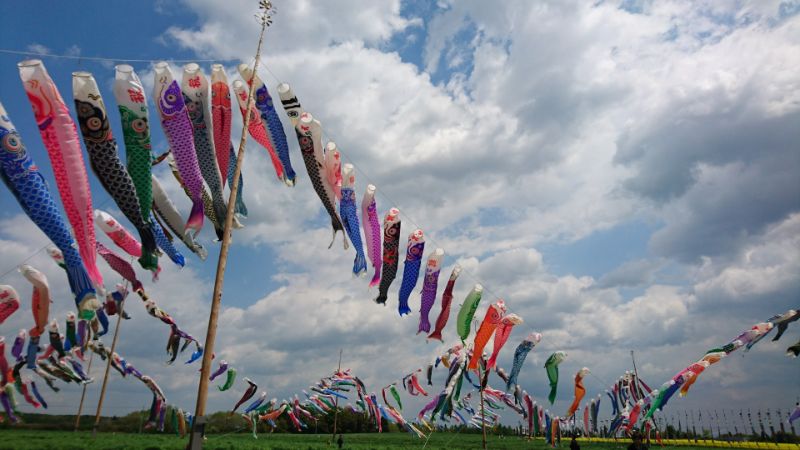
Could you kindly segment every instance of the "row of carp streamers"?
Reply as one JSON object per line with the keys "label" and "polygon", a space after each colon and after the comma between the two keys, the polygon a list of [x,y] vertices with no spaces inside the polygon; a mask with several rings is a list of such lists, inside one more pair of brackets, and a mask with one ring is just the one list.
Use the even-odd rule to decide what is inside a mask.
{"label": "row of carp streamers", "polygon": [[[96,297],[104,293],[103,280],[96,265],[95,251],[122,277],[143,300],[148,312],[172,328],[167,348],[175,362],[182,338],[184,350],[191,341],[197,346],[188,363],[198,360],[203,350],[197,340],[179,329],[174,320],[150,299],[131,264],[95,239],[93,222],[121,249],[157,278],[159,248],[178,266],[186,264],[161,222],[193,252],[205,259],[206,252],[196,241],[205,214],[213,221],[218,238],[222,236],[221,222],[227,209],[221,189],[230,182],[236,158],[230,140],[231,109],[230,94],[223,68],[215,64],[210,85],[197,64],[187,64],[180,87],[165,62],[155,65],[155,95],[161,122],[170,147],[169,164],[193,204],[186,225],[151,170],[154,161],[151,149],[148,113],[143,85],[129,65],[117,66],[114,90],[122,120],[128,165],[120,161],[104,103],[92,74],[76,71],[72,80],[79,127],[73,122],[66,105],[40,60],[21,62],[20,73],[55,174],[58,189],[74,238],[58,209],[37,165],[32,161],[5,110],[0,106],[3,180],[28,215],[56,246],[48,252],[65,270],[80,315],[78,341],[86,344],[78,347],[68,337],[66,348],[85,349],[108,330],[108,315],[116,314],[128,289],[110,293],[102,307]],[[341,168],[339,152],[331,141],[322,153],[320,123],[303,111],[287,84],[279,87],[288,114],[296,128],[311,182],[331,216],[334,232],[345,226],[357,252],[354,274],[366,271],[366,264],[360,239],[351,165]],[[296,176],[290,162],[286,138],[265,85],[245,64],[239,67],[242,77],[256,84],[254,105],[249,108],[245,84],[238,80],[232,84],[242,114],[251,114],[247,132],[269,152],[278,178],[293,187]],[[371,285],[381,284],[378,301],[383,303],[397,270],[397,235],[400,229],[399,212],[393,208],[387,216],[383,258],[384,278],[379,277],[380,230],[374,197],[376,188],[369,185],[362,206],[368,250],[375,272]],[[52,361],[66,379],[87,382],[80,363],[83,353],[55,351],[64,346],[54,321],[50,348],[39,358],[39,332],[31,332],[23,365],[43,375]],[[81,130],[93,172],[140,236],[138,240],[107,212],[93,209],[77,128]],[[410,237],[400,296],[401,314],[409,313],[408,298],[416,283],[425,240],[420,229]],[[430,332],[427,314],[435,300],[439,266],[444,253],[438,248],[429,260],[423,290],[424,320],[420,320],[420,331]],[[431,336],[439,339],[447,318],[453,285],[461,269],[455,268],[446,294],[447,302]],[[15,290],[7,285],[3,308],[5,320],[19,304]],[[34,302],[37,313],[46,323],[49,300]],[[160,389],[154,389],[154,412],[165,399]],[[473,295],[472,319],[482,288],[477,285]],[[234,209],[243,217],[247,210],[241,201]],[[24,345],[25,334],[18,335],[14,348]],[[22,376],[15,376],[15,385],[25,388]],[[46,286],[44,275],[30,267],[22,271],[35,271]],[[340,200],[339,214],[333,204],[334,197]],[[88,328],[96,330],[92,339],[87,339]],[[67,326],[74,327],[74,317]]]}
{"label": "row of carp streamers", "polygon": [[[161,269],[157,258],[163,252],[180,267],[186,261],[173,244],[173,234],[203,260],[207,254],[196,238],[202,226],[204,214],[211,219],[218,237],[222,237],[221,219],[227,211],[222,189],[231,180],[236,157],[230,139],[231,117],[230,91],[223,67],[214,64],[210,84],[197,64],[186,64],[180,86],[165,63],[155,64],[155,96],[157,108],[170,149],[167,158],[175,176],[192,202],[192,209],[185,223],[150,168],[162,159],[153,160],[146,96],[141,82],[130,65],[117,66],[113,90],[121,115],[126,153],[126,165],[119,159],[117,144],[110,127],[106,107],[94,77],[88,72],[73,73],[73,91],[78,120],[77,128],[55,84],[39,59],[19,63],[20,75],[51,162],[70,231],[40,171],[27,152],[6,111],[0,103],[0,130],[2,141],[2,178],[26,213],[56,246],[47,250],[65,270],[81,320],[103,328],[95,336],[106,333],[109,315],[117,308],[112,292],[103,306],[97,299],[106,293],[96,259],[98,253],[141,297],[149,313],[171,327],[168,349],[174,362],[181,338],[198,346],[191,360],[196,360],[203,351],[198,341],[178,328],[176,322],[147,295],[130,262],[95,240],[94,223],[121,249],[156,277]],[[278,87],[285,110],[296,130],[306,168],[314,188],[331,217],[333,231],[346,230],[357,252],[353,272],[359,274],[366,272],[366,258],[362,246],[355,200],[353,165],[341,165],[341,155],[332,141],[321,147],[321,124],[303,110],[287,83]],[[250,115],[248,133],[268,151],[278,178],[291,187],[297,178],[290,162],[286,138],[265,83],[245,64],[238,66],[242,77],[255,85],[254,105],[249,105],[245,84],[239,79],[232,84],[242,115]],[[381,284],[376,302],[384,304],[398,268],[399,210],[392,208],[385,218],[383,251],[381,256],[381,233],[374,196],[377,188],[369,185],[361,205],[368,254],[375,271],[370,286]],[[94,174],[139,234],[138,240],[107,212],[93,209],[87,174],[77,132],[80,128]],[[409,238],[400,296],[399,314],[409,314],[408,300],[417,282],[424,245],[423,231],[415,230]],[[435,300],[439,269],[444,252],[437,248],[428,260],[423,289],[419,332],[430,332],[428,314]],[[448,317],[453,285],[461,269],[455,266],[435,330],[430,337],[440,339]],[[238,217],[246,216],[246,206],[239,200],[235,208]],[[38,335],[30,335],[29,349],[38,349]],[[477,284],[470,296],[479,298],[482,287]],[[511,326],[519,322],[513,314],[508,316]],[[14,302],[3,302],[5,310]],[[339,199],[339,212],[333,203]]]}
{"label": "row of carp streamers", "polygon": [[[54,84],[39,60],[20,63],[20,73],[53,167],[65,212],[75,234],[74,241],[37,167],[28,155],[8,116],[0,104],[3,178],[28,215],[57,246],[49,251],[64,268],[81,317],[78,328],[103,328],[94,334],[100,337],[107,329],[107,314],[114,314],[126,292],[122,288],[110,294],[101,308],[94,288],[102,291],[103,280],[95,264],[95,251],[128,282],[145,303],[148,312],[172,328],[167,348],[175,362],[182,338],[184,348],[193,341],[197,347],[187,363],[195,361],[203,354],[199,341],[179,329],[174,320],[148,297],[129,262],[94,240],[93,221],[119,247],[158,277],[160,252],[165,252],[174,263],[183,266],[186,260],[174,246],[170,231],[203,260],[207,254],[196,239],[206,215],[212,222],[219,238],[227,209],[223,195],[224,185],[231,184],[236,155],[230,140],[231,114],[230,92],[223,67],[214,64],[210,84],[197,64],[186,64],[180,86],[165,62],[155,65],[155,98],[162,125],[170,147],[169,164],[193,204],[186,224],[150,169],[153,164],[146,99],[142,84],[130,66],[118,65],[114,89],[122,120],[128,166],[119,161],[116,141],[112,136],[105,107],[94,77],[84,72],[74,73],[73,88],[79,123],[93,171],[140,236],[138,240],[107,212],[93,209],[76,127]],[[353,165],[343,164],[335,142],[322,145],[322,125],[303,109],[287,83],[278,86],[282,104],[296,132],[303,160],[314,188],[330,217],[334,239],[337,230],[347,234],[356,252],[352,273],[360,275],[367,271],[367,256],[374,271],[369,287],[380,286],[376,302],[385,304],[399,265],[400,218],[398,209],[391,208],[379,226],[374,185],[368,185],[360,206],[365,241],[362,245]],[[243,116],[250,114],[248,133],[268,152],[278,179],[292,187],[296,182],[283,129],[265,84],[246,64],[238,66],[243,79],[255,84],[254,105],[249,105],[245,83],[237,79],[232,86]],[[523,322],[519,316],[507,313],[503,300],[491,304],[476,334],[469,358],[459,350],[451,352],[460,363],[452,365],[445,390],[429,405],[433,413],[451,411],[466,424],[452,404],[453,394],[459,392],[461,379],[481,363],[491,369],[513,326]],[[436,248],[427,259],[422,290],[418,332],[430,333],[428,339],[440,339],[449,317],[453,287],[462,269],[456,264],[442,296],[441,310],[432,333],[428,315],[435,301],[444,250]],[[99,340],[86,340],[86,345],[77,347],[68,339],[61,346],[56,324],[51,324],[51,344],[43,357],[35,356],[41,327],[38,323],[31,333],[25,365],[32,364],[40,375],[49,370],[69,379],[86,381],[78,360],[57,349],[64,347],[85,348],[95,342],[101,355],[108,356]],[[401,316],[409,313],[408,300],[417,283],[425,244],[424,233],[417,229],[409,235],[397,309]],[[647,419],[668,400],[674,387],[698,372],[698,362],[675,376],[670,385],[638,399],[629,413],[626,408],[614,412],[629,432],[643,407]],[[463,342],[466,338],[483,290],[476,284],[458,313],[457,331]],[[133,373],[154,391],[154,414],[163,420],[165,397],[152,380],[121,363],[114,364],[122,374]],[[507,389],[513,387],[526,354],[542,336],[533,333],[517,347]],[[395,383],[382,390],[386,406],[360,399],[365,409],[405,424],[395,408],[388,406],[384,391],[396,392]],[[549,415],[535,414],[536,404],[516,388],[513,403],[529,420],[539,418],[550,424]],[[549,399],[553,404],[558,380],[558,365],[567,355],[556,351],[545,364],[551,387]],[[585,367],[576,376],[576,397],[566,417],[573,417],[585,392],[581,381],[589,371]],[[479,357],[492,334],[495,348],[488,362]],[[409,394],[424,393],[412,373],[408,378]],[[7,318],[16,294],[6,294],[1,308]],[[495,401],[509,403],[508,393],[485,389]],[[793,311],[773,320],[779,325],[797,319]],[[246,207],[238,196],[235,220],[246,215]],[[470,423],[497,421],[496,417],[474,415]],[[279,409],[297,415],[305,411],[296,403],[294,412],[284,402]],[[251,381],[240,405],[255,394],[256,386]],[[223,388],[231,388],[236,371],[226,368],[229,377]],[[21,394],[25,386],[17,375],[13,379]],[[262,401],[246,412],[264,412]],[[38,306],[39,315],[46,324],[47,314]],[[309,401],[324,411],[323,403]],[[588,424],[588,404],[583,421]],[[32,381],[33,395],[40,397]],[[456,394],[456,405],[463,404]]]}
{"label": "row of carp streamers", "polygon": [[[437,420],[452,421],[456,424],[478,427],[485,425],[493,426],[499,423],[501,410],[508,408],[527,420],[529,435],[541,433],[552,445],[562,428],[574,429],[586,390],[582,382],[590,372],[585,366],[575,374],[574,399],[564,416],[553,416],[516,383],[526,356],[543,338],[539,333],[531,333],[516,347],[510,374],[496,365],[496,351],[487,359],[483,354],[475,359],[474,348],[480,348],[479,331],[472,346],[465,347],[464,342],[454,345],[428,365],[426,370],[419,368],[380,389],[380,397],[374,392],[368,393],[362,381],[348,370],[340,371],[310,387],[312,393],[302,390],[305,400],[301,402],[297,394],[290,400],[267,400],[265,391],[243,410],[242,416],[252,428],[254,436],[258,422],[266,422],[275,427],[275,420],[283,415],[289,418],[299,432],[308,427],[304,421],[317,420],[315,414],[326,414],[338,407],[339,400],[350,400],[346,393],[355,388],[357,397],[354,404],[349,402],[344,408],[367,415],[380,433],[383,419],[416,436],[425,437],[425,430],[432,430]],[[798,311],[791,310],[755,325],[721,347],[709,350],[701,359],[680,372],[657,389],[652,389],[633,373],[627,372],[605,392],[611,403],[613,417],[607,436],[629,435],[640,420],[645,431],[649,433],[655,411],[661,411],[676,391],[683,397],[703,370],[741,347],[747,350],[777,327],[773,341],[779,340],[789,324],[798,319]],[[440,365],[449,370],[442,389],[410,422],[403,417],[403,404],[399,386],[410,396],[429,396],[420,379],[425,372],[428,386],[433,386],[432,373]],[[583,434],[597,435],[601,395],[586,403],[583,412]],[[551,405],[555,402],[558,382],[558,365],[566,359],[566,353],[558,351],[550,355],[545,366],[551,390],[548,399]],[[211,377],[211,381],[227,372],[225,383],[217,388],[222,391],[231,389],[237,372],[222,360]],[[464,379],[476,390],[483,390],[485,406],[483,413],[470,405],[474,390],[461,397],[462,385]],[[258,387],[245,377],[248,386],[231,413],[255,396]],[[487,384],[492,368],[505,385],[505,390],[494,389]],[[790,424],[800,417],[800,405],[787,417]],[[475,368],[469,368],[472,360],[477,360]],[[475,380],[469,375],[474,370]]]}

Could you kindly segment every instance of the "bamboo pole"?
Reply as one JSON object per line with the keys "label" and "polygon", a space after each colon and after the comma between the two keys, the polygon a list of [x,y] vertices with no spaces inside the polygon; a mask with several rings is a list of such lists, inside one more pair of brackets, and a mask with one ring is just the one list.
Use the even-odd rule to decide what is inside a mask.
{"label": "bamboo pole", "polygon": [[204,431],[205,413],[210,371],[211,367],[224,279],[231,238],[231,231],[241,171],[245,152],[247,137],[247,131],[251,116],[249,112],[254,103],[255,83],[252,82],[257,72],[264,35],[266,28],[271,22],[270,12],[272,8],[271,2],[263,0],[258,3],[262,12],[257,14],[261,27],[250,84],[247,108],[248,114],[245,115],[233,178],[230,188],[230,192],[224,226],[224,231],[217,268],[206,337],[204,344],[204,351],[194,419],[190,436],[189,449],[202,449],[203,442],[202,435]]}
{"label": "bamboo pole", "polygon": [[[87,384],[84,384],[83,386],[81,398],[78,409],[75,422],[74,431],[78,431],[85,397],[87,388]],[[90,356],[86,374],[90,376],[93,358],[94,352],[91,352]]]}
{"label": "bamboo pole", "polygon": [[[338,405],[338,395],[334,399],[334,403],[335,411],[334,420],[333,433],[331,438],[331,442],[335,442],[335,439],[337,430],[338,414],[339,410]],[[342,349],[340,348],[339,358],[338,365],[337,374],[341,371],[341,367]]]}
{"label": "bamboo pole", "polygon": [[488,377],[488,372],[484,369],[483,373],[481,373],[481,364],[479,364],[479,380],[481,408],[481,412],[482,440],[482,447],[484,450],[487,448],[486,437],[485,413],[484,400],[484,389],[486,384],[486,380],[484,379]]}
{"label": "bamboo pole", "polygon": [[100,396],[98,402],[92,433],[93,437],[96,435],[101,416],[105,393],[106,391],[109,373],[118,338],[121,323],[124,312],[125,297],[120,303],[115,330],[105,370]]}

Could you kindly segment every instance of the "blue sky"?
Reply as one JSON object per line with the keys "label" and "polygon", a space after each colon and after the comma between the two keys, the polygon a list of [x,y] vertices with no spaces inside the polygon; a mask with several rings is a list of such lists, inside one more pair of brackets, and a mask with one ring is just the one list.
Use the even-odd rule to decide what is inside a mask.
{"label": "blue sky", "polygon": [[[549,351],[567,350],[566,374],[588,365],[596,375],[587,386],[590,396],[627,368],[627,350],[636,349],[650,384],[660,384],[703,352],[771,315],[796,306],[800,187],[793,176],[800,167],[796,151],[798,108],[792,73],[797,73],[797,11],[789,3],[720,5],[635,2],[586,4],[510,2],[492,10],[470,2],[353,2],[282,4],[265,41],[264,61],[272,73],[260,71],[274,95],[277,77],[292,84],[304,107],[322,121],[325,132],[357,167],[357,196],[368,180],[378,185],[378,211],[397,205],[404,212],[403,239],[418,223],[429,237],[427,252],[439,244],[446,252],[441,285],[456,261],[466,268],[456,292],[457,303],[478,280],[526,320],[511,336],[500,362],[508,366],[513,347],[531,330],[542,331],[545,340],[526,366],[528,391],[541,398],[546,393],[542,365]],[[249,140],[244,195],[252,214],[235,236],[225,286],[218,353],[279,398],[292,394],[327,372],[339,347],[345,347],[352,367],[378,388],[426,363],[444,347],[415,336],[417,316],[398,318],[395,298],[386,309],[374,306],[364,280],[351,277],[352,251],[342,252],[340,240],[329,250],[325,214],[313,193],[285,115],[279,108],[300,182],[293,190],[277,184],[265,152]],[[236,78],[235,61],[249,61],[255,45],[256,25],[245,1],[223,7],[212,2],[97,3],[18,6],[14,24],[1,32],[3,49],[114,58],[227,60],[230,81]],[[777,344],[762,344],[745,357],[726,360],[683,404],[693,408],[705,399],[721,407],[777,403],[798,371],[782,354],[796,330]],[[203,335],[218,248],[209,225],[201,237],[210,254],[205,264],[185,250],[189,264],[182,271],[168,265],[159,283],[146,282],[149,292],[195,335]],[[159,379],[171,400],[189,407],[194,398],[192,366],[164,367],[159,349],[167,335],[135,305],[121,351]],[[52,176],[15,64],[24,57],[0,53],[0,98],[30,151],[53,187]],[[2,270],[10,269],[44,245],[45,237],[32,231],[11,194],[0,194]],[[48,70],[71,107],[71,72],[92,71],[109,106],[114,65],[84,60],[43,58]],[[111,387],[119,411],[137,407],[144,397],[138,385],[120,382]],[[57,314],[67,312],[66,283],[41,253],[31,261],[47,273],[59,294]],[[183,213],[189,202],[162,167],[158,174]],[[92,174],[93,201],[122,218]],[[0,328],[8,340],[27,320],[19,314]],[[151,105],[152,133],[157,150],[167,146]],[[26,281],[14,273],[0,279],[28,295]],[[150,63],[133,63],[148,89],[152,84]],[[771,385],[755,378],[754,367],[772,367]],[[236,398],[213,393],[211,407],[223,409]],[[117,110],[110,105],[111,127],[121,137]],[[67,392],[57,404],[68,410],[74,398]],[[555,408],[566,407],[569,388]]]}

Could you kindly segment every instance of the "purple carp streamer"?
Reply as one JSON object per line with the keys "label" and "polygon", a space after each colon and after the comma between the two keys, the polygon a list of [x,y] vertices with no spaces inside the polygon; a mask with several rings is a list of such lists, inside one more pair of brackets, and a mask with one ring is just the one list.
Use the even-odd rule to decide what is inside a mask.
{"label": "purple carp streamer", "polygon": [[374,269],[374,274],[369,284],[370,288],[377,286],[380,282],[381,270],[381,229],[377,211],[377,207],[375,199],[376,188],[373,184],[368,184],[361,202],[362,224],[367,252],[371,264]]}
{"label": "purple carp streamer", "polygon": [[437,293],[438,280],[445,251],[438,247],[428,258],[426,266],[421,295],[420,318],[417,334],[424,332],[429,334],[430,330],[429,313],[435,302]]}
{"label": "purple carp streamer", "polygon": [[48,153],[67,218],[72,227],[79,252],[86,270],[95,287],[102,287],[103,279],[96,264],[95,245],[95,235],[93,223],[93,210],[88,178],[75,124],[57,88],[40,60],[27,60],[18,64],[21,79],[32,108],[43,141]]}
{"label": "purple carp streamer", "polygon": [[84,316],[91,316],[100,305],[80,253],[76,250],[74,241],[60,212],[38,167],[30,157],[17,132],[7,115],[4,107],[0,103],[0,170],[0,176],[27,215],[61,251],[64,266],[75,303]]}
{"label": "purple carp streamer", "polygon": [[198,163],[194,141],[192,123],[178,83],[174,80],[166,61],[155,64],[155,98],[160,115],[162,127],[169,143],[171,151],[174,157],[183,182],[190,195],[193,204],[191,212],[185,226],[185,233],[193,241],[203,227],[203,180]]}

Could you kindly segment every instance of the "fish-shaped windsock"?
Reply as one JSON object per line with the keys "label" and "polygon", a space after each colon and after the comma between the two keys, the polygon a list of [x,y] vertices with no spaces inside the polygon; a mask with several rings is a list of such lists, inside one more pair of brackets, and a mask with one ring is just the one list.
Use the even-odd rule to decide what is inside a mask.
{"label": "fish-shaped windsock", "polygon": [[748,329],[741,333],[728,344],[723,347],[722,350],[729,353],[738,349],[765,335],[771,331],[774,326],[772,322],[761,322]]}
{"label": "fish-shaped windsock", "polygon": [[344,229],[340,218],[335,209],[334,203],[335,195],[329,185],[323,181],[325,162],[321,140],[322,134],[322,129],[320,124],[310,113],[304,112],[300,117],[295,129],[299,145],[306,168],[314,188],[323,205],[330,216],[333,235],[329,248],[333,245],[337,231],[343,231],[344,249],[348,248],[347,240],[344,236]]}
{"label": "fish-shaped windsock", "polygon": [[22,264],[19,268],[20,273],[33,285],[33,291],[31,303],[31,308],[34,320],[34,328],[29,330],[29,336],[38,336],[43,333],[48,322],[50,302],[51,302],[49,285],[46,276],[41,272],[29,265]]}
{"label": "fish-shaped windsock", "polygon": [[800,339],[799,341],[792,345],[787,348],[786,353],[787,356],[795,358],[799,356],[800,354]]}
{"label": "fish-shaped windsock", "polygon": [[776,335],[773,337],[772,341],[778,341],[782,336],[788,327],[789,324],[796,321],[800,318],[800,310],[796,310],[792,309],[778,318],[773,323],[777,329]]}
{"label": "fish-shaped windsock", "polygon": [[525,391],[523,391],[523,399],[526,410],[527,421],[528,427],[528,436],[530,437],[534,432],[534,406],[533,401],[529,394]]}
{"label": "fish-shaped windsock", "polygon": [[211,110],[213,137],[214,147],[220,172],[223,177],[222,181],[224,187],[226,180],[226,176],[228,172],[230,153],[233,149],[231,141],[231,133],[232,113],[230,91],[224,67],[220,64],[213,64],[211,74]]}
{"label": "fish-shaped windsock", "polygon": [[[7,115],[4,107],[0,103],[0,177],[12,193],[26,214],[47,236],[59,248],[72,293],[75,297],[75,302],[82,314],[91,316],[100,305],[82,256],[76,248],[71,234],[58,208],[38,167],[31,159],[16,130]],[[58,163],[60,168],[56,172],[66,177],[66,166],[60,150],[53,109],[57,107],[60,112],[63,102],[56,106],[44,95],[41,84],[44,80],[35,78],[26,82],[26,86],[33,84],[34,94],[28,94],[32,104],[36,105],[35,112],[45,142],[49,142],[48,149],[53,147],[52,160]],[[75,209],[74,219],[83,223],[84,216]],[[62,178],[61,184],[70,184],[70,179]],[[70,197],[70,193],[65,185],[64,197]],[[40,112],[40,108],[50,109],[50,113]],[[81,178],[79,173],[75,179],[76,184]],[[91,233],[93,242],[94,230],[92,226]],[[58,93],[48,88],[52,95]],[[65,111],[57,113],[60,115],[69,113]],[[60,124],[57,129],[61,130],[64,125]],[[98,279],[103,282],[98,270]],[[88,237],[84,233],[83,238],[88,241]],[[76,207],[74,201],[71,206]],[[80,163],[82,168],[82,155]],[[44,71],[43,66],[39,70]]]}
{"label": "fish-shaped windsock", "polygon": [[269,156],[277,177],[279,180],[289,185],[293,185],[288,182],[282,165],[277,153],[270,140],[255,104],[249,104],[248,90],[245,84],[240,79],[233,82],[233,88],[234,94],[237,99],[240,111],[244,120],[248,120],[248,132],[253,139],[266,150]]}
{"label": "fish-shaped windsock", "polygon": [[132,234],[110,214],[97,208],[94,212],[95,224],[120,248],[125,251],[129,256],[140,257],[142,253],[141,244]]}
{"label": "fish-shaped windsock", "polygon": [[196,63],[185,64],[181,87],[184,99],[193,127],[194,143],[198,162],[202,176],[210,190],[213,208],[219,224],[223,224],[227,213],[227,206],[223,196],[223,184],[214,146],[209,93],[209,82],[202,70]]}
{"label": "fish-shaped windsock", "polygon": [[381,230],[377,211],[377,207],[375,199],[376,188],[373,184],[368,184],[361,202],[362,222],[362,226],[364,231],[365,245],[367,250],[367,254],[374,270],[374,274],[369,284],[370,288],[377,286],[380,281],[381,269]]}
{"label": "fish-shaped windsock", "polygon": [[143,284],[139,281],[133,268],[127,261],[119,256],[99,242],[97,242],[96,245],[98,254],[108,263],[110,267],[123,277],[126,281],[130,282],[134,292],[143,289]]}
{"label": "fish-shaped windsock", "polygon": [[558,365],[566,359],[567,355],[564,351],[556,351],[550,355],[546,361],[544,366],[546,370],[550,386],[550,392],[548,396],[548,399],[552,405],[556,399],[558,380]]}
{"label": "fish-shaped windsock", "polygon": [[4,323],[7,318],[19,309],[20,305],[19,295],[13,287],[9,285],[0,285],[0,326]]}
{"label": "fish-shaped windsock", "polygon": [[21,329],[15,339],[13,344],[11,348],[11,355],[17,360],[22,359],[22,352],[24,348],[25,341],[27,337],[27,330]]}
{"label": "fish-shaped windsock", "polygon": [[456,264],[453,269],[442,296],[441,305],[441,310],[437,318],[434,331],[428,336],[428,339],[437,339],[443,342],[442,333],[449,319],[450,312],[453,296],[453,289],[462,269],[460,265]]}
{"label": "fish-shaped windsock", "polygon": [[590,404],[587,403],[584,407],[583,416],[583,425],[584,435],[588,436],[591,430],[589,424],[589,412]]}
{"label": "fish-shaped windsock", "polygon": [[565,417],[570,419],[575,413],[578,409],[582,400],[585,395],[586,391],[583,385],[583,379],[590,373],[590,369],[584,367],[576,373],[575,380],[575,396],[573,401],[569,408]]}
{"label": "fish-shaped windsock", "polygon": [[341,190],[343,181],[341,155],[336,145],[332,140],[325,145],[325,157],[324,180],[333,191],[334,195],[337,199],[341,199]]}
{"label": "fish-shaped windsock", "polygon": [[255,410],[266,400],[267,394],[265,391],[262,391],[261,395],[249,405],[247,407],[243,413],[247,414]]}
{"label": "fish-shaped windsock", "polygon": [[[99,210],[95,210],[95,222],[98,226],[118,247],[122,249],[128,254],[135,257],[142,257],[142,245],[130,232],[109,213]],[[164,234],[157,222],[152,221],[152,212],[150,224],[157,244],[159,243],[159,234]],[[158,266],[152,270],[154,279],[156,279],[161,268]]]}
{"label": "fish-shaped windsock", "polygon": [[422,332],[429,333],[430,331],[429,313],[436,299],[438,284],[438,280],[441,268],[442,260],[444,256],[444,250],[438,247],[433,253],[429,255],[426,265],[421,295],[420,318],[418,328],[418,334]]}
{"label": "fish-shaped windsock", "polygon": [[224,360],[219,361],[219,365],[218,369],[213,372],[209,377],[209,381],[212,381],[217,377],[226,371],[228,367],[228,363]]}
{"label": "fish-shaped windsock", "polygon": [[[167,254],[170,260],[181,267],[184,267],[185,263],[185,258],[177,249],[172,242],[171,236],[167,237],[166,233],[152,211],[150,218],[154,233],[157,245],[163,252]],[[153,278],[157,278],[157,273],[155,273]]]}
{"label": "fish-shaped windsock", "polygon": [[457,332],[463,343],[469,335],[472,321],[482,296],[483,288],[481,284],[476,284],[467,296],[460,308],[457,318]]}
{"label": "fish-shaped windsock", "polygon": [[340,213],[344,227],[356,252],[353,267],[353,274],[359,276],[367,271],[366,260],[361,239],[359,222],[356,203],[354,166],[346,163],[343,170],[344,174],[343,183],[341,189]]}
{"label": "fish-shaped windsock", "polygon": [[[658,405],[656,406],[658,410],[663,410],[669,400],[680,388],[688,380],[693,378],[693,374],[689,367],[687,367],[672,378],[669,382],[665,383],[665,388],[663,391],[663,395]],[[652,413],[648,410],[648,418],[652,416],[655,411]]]}
{"label": "fish-shaped windsock", "polygon": [[269,141],[276,152],[283,170],[285,183],[289,186],[294,186],[296,175],[291,163],[289,153],[289,148],[282,124],[275,109],[273,100],[269,93],[266,85],[253,70],[245,64],[240,64],[238,68],[240,75],[248,84],[255,84],[255,106],[258,111]]}
{"label": "fish-shaped windsock", "polygon": [[399,238],[401,226],[401,222],[398,209],[392,207],[384,218],[383,229],[383,239],[382,270],[378,295],[375,301],[380,304],[385,304],[388,296],[388,292],[389,288],[396,277],[399,260]]}
{"label": "fish-shaped windsock", "polygon": [[155,77],[155,99],[160,116],[162,126],[184,184],[189,193],[193,205],[188,219],[185,226],[185,234],[194,240],[199,233],[203,225],[203,180],[197,159],[193,135],[193,126],[178,83],[174,78],[166,62],[161,62],[154,65]]}
{"label": "fish-shaped windsock", "polygon": [[[635,426],[638,420],[640,413],[644,406],[644,399],[639,399],[634,405],[630,412],[627,425],[625,426],[626,430],[630,432]],[[659,392],[658,390],[654,390],[651,395],[658,396]]]}
{"label": "fish-shaped windsock", "polygon": [[504,300],[498,300],[489,307],[483,320],[477,332],[474,340],[472,357],[470,358],[467,369],[474,370],[478,368],[478,363],[482,356],[483,350],[489,339],[500,324],[506,309]]}
{"label": "fish-shaped windsock", "polygon": [[[211,195],[205,187],[205,184],[201,192],[201,196],[203,203],[203,211],[205,216],[211,221],[218,239],[221,240],[223,235],[223,222],[218,220]],[[190,199],[192,195],[182,178],[175,159],[171,153],[166,153],[165,158],[173,176],[184,191],[184,192]]]}
{"label": "fish-shaped windsock", "polygon": [[231,414],[235,412],[238,408],[240,406],[254,396],[257,390],[257,385],[249,379],[245,377],[244,380],[248,385],[246,390],[240,399],[236,404],[231,412]]}
{"label": "fish-shaped windsock", "polygon": [[231,388],[234,383],[236,376],[236,370],[232,368],[228,368],[226,376],[226,380],[224,384],[222,386],[218,386],[219,391],[225,391]]}
{"label": "fish-shaped windsock", "polygon": [[207,251],[196,241],[191,233],[186,233],[183,221],[174,204],[169,198],[161,185],[160,181],[153,175],[151,178],[154,204],[154,208],[170,231],[181,239],[182,242],[194,253],[204,261],[207,256]]}
{"label": "fish-shaped windsock", "polygon": [[798,419],[800,418],[800,402],[796,403],[796,404],[795,408],[787,420],[791,427],[792,425],[793,427],[793,422]]}
{"label": "fish-shaped windsock", "polygon": [[425,242],[423,231],[418,229],[409,235],[407,247],[406,258],[404,264],[403,276],[399,292],[399,302],[398,313],[402,316],[411,312],[408,302],[409,297],[417,283]]}
{"label": "fish-shaped windsock", "polygon": [[94,77],[89,72],[73,72],[73,93],[80,129],[89,157],[90,165],[100,182],[113,199],[122,212],[138,231],[143,247],[138,261],[144,269],[156,270],[158,262],[157,246],[148,215],[143,218],[135,187],[129,174],[119,158],[116,140],[112,133],[105,105]]}
{"label": "fish-shaped windsock", "polygon": [[515,351],[513,359],[512,369],[506,384],[506,390],[510,390],[512,386],[516,385],[517,380],[523,364],[529,352],[541,341],[542,335],[534,332],[529,334],[518,346]]}
{"label": "fish-shaped windsock", "polygon": [[507,314],[502,318],[500,323],[496,329],[494,339],[492,353],[487,363],[487,370],[496,367],[496,362],[500,351],[508,339],[511,331],[514,326],[523,323],[523,319],[519,316],[515,314]]}
{"label": "fish-shaped windsock", "polygon": [[281,102],[283,108],[290,120],[292,127],[296,127],[296,126],[300,119],[301,114],[304,112],[297,97],[288,83],[280,83],[277,88]]}
{"label": "fish-shaped windsock", "polygon": [[697,378],[706,368],[710,366],[710,362],[702,360],[692,364],[688,367],[689,373],[689,378],[681,385],[679,393],[680,396],[683,397],[687,394],[690,387],[696,382]]}
{"label": "fish-shaped windsock", "polygon": [[67,314],[66,323],[66,329],[64,345],[65,350],[70,350],[71,348],[80,346],[80,342],[78,340],[76,329],[76,316],[71,312]]}
{"label": "fish-shaped windsock", "polygon": [[[234,218],[241,217],[248,217],[248,212],[245,202],[244,204],[243,189],[243,175],[241,171],[240,172],[237,190],[237,195],[234,207]],[[229,186],[233,186],[234,182],[235,168],[236,167],[238,158],[232,146],[231,145],[229,160],[230,162],[227,177]],[[235,221],[233,225],[236,225]]]}
{"label": "fish-shaped windsock", "polygon": [[152,198],[151,175],[153,158],[150,137],[149,116],[144,87],[131,66],[126,64],[116,65],[116,70],[113,91],[120,112],[125,148],[127,171],[134,185],[141,212],[141,217],[147,221],[150,217],[152,206]]}
{"label": "fish-shaped windsock", "polygon": [[[88,178],[75,124],[56,86],[40,60],[27,60],[18,64],[20,74],[26,93],[33,108],[34,114],[41,136],[50,158],[60,196],[68,220],[72,227],[78,246],[78,250],[85,266],[85,270],[95,286],[103,286],[103,279],[97,266],[94,251],[95,237],[92,218],[93,210]],[[9,122],[2,128],[13,129]],[[27,164],[28,170],[37,168],[31,164]],[[56,245],[64,251],[57,241],[53,241]],[[14,140],[21,145],[18,138]],[[6,116],[4,110],[2,116]]]}

